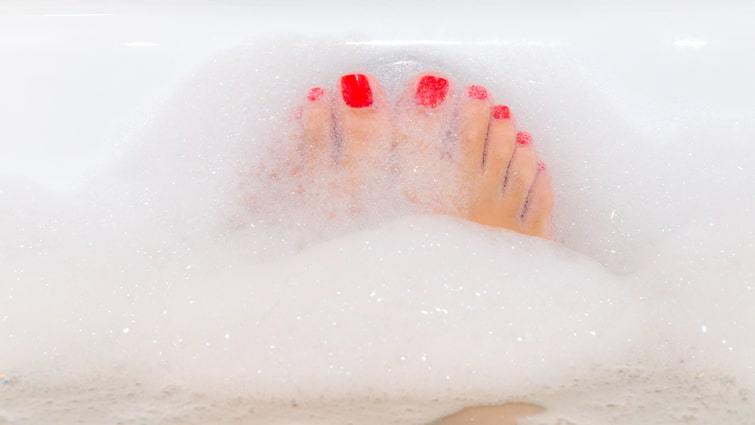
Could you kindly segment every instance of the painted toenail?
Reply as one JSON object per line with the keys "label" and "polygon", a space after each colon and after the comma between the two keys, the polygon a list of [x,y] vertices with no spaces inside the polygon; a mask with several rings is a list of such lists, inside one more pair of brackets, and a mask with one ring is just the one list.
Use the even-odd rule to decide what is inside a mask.
{"label": "painted toenail", "polygon": [[468,87],[468,97],[479,100],[484,100],[488,98],[488,93],[484,86],[477,85],[472,85]]}
{"label": "painted toenail", "polygon": [[546,168],[545,163],[542,161],[538,161],[537,166],[538,164],[538,171],[544,171]]}
{"label": "painted toenail", "polygon": [[508,106],[504,105],[495,105],[492,109],[492,114],[493,118],[498,119],[510,119],[510,110]]}
{"label": "painted toenail", "polygon": [[516,136],[516,140],[519,145],[527,145],[531,144],[532,139],[530,134],[527,132],[518,132]]}
{"label": "painted toenail", "polygon": [[324,95],[324,91],[322,88],[318,87],[314,87],[309,90],[307,97],[308,101],[315,101],[322,97]]}
{"label": "painted toenail", "polygon": [[429,75],[422,77],[418,84],[415,95],[418,106],[419,105],[432,108],[436,107],[443,102],[448,92],[449,86],[448,80],[444,78]]}
{"label": "painted toenail", "polygon": [[350,107],[357,108],[370,107],[373,103],[373,97],[369,82],[366,76],[362,74],[350,74],[342,77],[341,82],[342,96],[345,103]]}

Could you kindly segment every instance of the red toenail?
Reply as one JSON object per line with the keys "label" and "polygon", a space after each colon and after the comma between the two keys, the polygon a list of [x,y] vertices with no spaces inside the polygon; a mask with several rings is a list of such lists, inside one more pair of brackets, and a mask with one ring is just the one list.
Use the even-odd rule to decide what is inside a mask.
{"label": "red toenail", "polygon": [[343,100],[349,106],[355,108],[370,107],[373,103],[373,97],[369,82],[366,76],[362,74],[349,74],[351,75],[346,75],[341,78],[341,85]]}
{"label": "red toenail", "polygon": [[448,92],[449,86],[448,80],[444,78],[429,75],[422,77],[418,84],[415,95],[418,106],[419,105],[432,108],[436,107],[443,102]]}
{"label": "red toenail", "polygon": [[509,119],[510,117],[510,110],[508,106],[504,105],[495,105],[492,109],[492,114],[493,118],[498,119]]}
{"label": "red toenail", "polygon": [[538,171],[544,171],[546,168],[545,163],[542,161],[538,161]]}
{"label": "red toenail", "polygon": [[488,98],[488,93],[484,86],[477,85],[472,85],[468,87],[468,93],[469,97],[475,99],[480,100],[484,100]]}
{"label": "red toenail", "polygon": [[324,95],[324,91],[322,88],[318,87],[315,87],[311,88],[306,98],[310,101],[315,101],[322,97]]}
{"label": "red toenail", "polygon": [[528,145],[530,144],[532,140],[531,135],[527,132],[518,132],[516,136],[516,140],[518,144],[523,145]]}

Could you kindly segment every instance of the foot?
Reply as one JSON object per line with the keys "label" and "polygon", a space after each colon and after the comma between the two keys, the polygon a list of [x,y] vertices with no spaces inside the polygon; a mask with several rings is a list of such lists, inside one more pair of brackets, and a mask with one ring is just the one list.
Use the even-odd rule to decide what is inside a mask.
{"label": "foot", "polygon": [[[455,216],[489,226],[545,238],[552,237],[551,222],[553,195],[549,173],[534,151],[532,138],[527,132],[518,132],[508,106],[492,103],[486,88],[476,85],[458,89],[446,78],[433,75],[421,75],[411,81],[395,107],[389,105],[377,80],[362,74],[343,76],[337,91],[312,88],[302,114],[303,131],[296,158],[296,171],[308,185],[335,170],[335,193],[346,193],[352,210],[359,209],[360,199],[371,192],[369,176],[390,176],[398,167],[404,194],[412,201],[432,211]],[[397,166],[392,165],[392,157],[398,158]]]}
{"label": "foot", "polygon": [[543,412],[545,410],[538,406],[526,403],[506,403],[506,404],[495,406],[485,406],[469,407],[432,423],[431,425],[517,425],[517,420],[523,417],[535,415]]}
{"label": "foot", "polygon": [[[504,228],[525,234],[547,238],[551,237],[551,215],[553,196],[549,175],[543,162],[539,161],[533,147],[532,137],[527,132],[517,132],[509,106],[493,105],[486,89],[478,84],[459,90],[445,78],[433,75],[424,75],[411,82],[407,91],[412,97],[405,95],[399,103],[400,113],[397,141],[404,175],[418,174],[431,169],[431,178],[420,178],[419,195],[416,188],[408,190],[410,198],[434,210],[493,227]],[[438,173],[454,176],[452,181],[444,181],[439,184]],[[409,176],[404,181],[417,181],[416,176]]]}

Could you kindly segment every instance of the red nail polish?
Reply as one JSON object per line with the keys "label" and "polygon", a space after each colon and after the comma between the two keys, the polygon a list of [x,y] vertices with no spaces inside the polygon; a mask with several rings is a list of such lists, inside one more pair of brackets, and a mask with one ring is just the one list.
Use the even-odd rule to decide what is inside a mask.
{"label": "red nail polish", "polygon": [[449,86],[448,80],[444,78],[428,75],[423,77],[422,77],[418,84],[415,95],[418,106],[419,105],[432,108],[436,107],[443,102],[448,92]]}
{"label": "red nail polish", "polygon": [[544,171],[546,168],[545,163],[542,161],[538,161],[537,166],[538,164],[538,171]]}
{"label": "red nail polish", "polygon": [[366,76],[362,74],[350,74],[342,77],[341,82],[342,96],[345,103],[350,107],[357,108],[370,107],[373,103],[373,97],[369,82]]}
{"label": "red nail polish", "polygon": [[532,139],[530,134],[527,132],[518,132],[516,136],[516,142],[521,145],[527,145],[531,144]]}
{"label": "red nail polish", "polygon": [[309,90],[307,97],[308,101],[315,101],[322,97],[324,95],[324,91],[322,88],[318,87],[314,87]]}
{"label": "red nail polish", "polygon": [[477,85],[472,85],[468,87],[468,97],[479,100],[484,100],[488,98],[488,93],[484,86]]}
{"label": "red nail polish", "polygon": [[498,119],[510,119],[510,110],[508,106],[504,105],[495,105],[492,109],[492,114],[493,118]]}

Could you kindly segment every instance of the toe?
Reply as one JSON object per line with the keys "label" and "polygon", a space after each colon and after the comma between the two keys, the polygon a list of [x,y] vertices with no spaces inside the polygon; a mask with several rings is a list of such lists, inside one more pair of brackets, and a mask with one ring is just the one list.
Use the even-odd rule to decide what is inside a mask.
{"label": "toe", "polygon": [[350,74],[342,77],[340,82],[341,98],[336,104],[336,126],[339,139],[340,162],[348,168],[353,167],[361,163],[369,163],[377,161],[381,158],[385,158],[386,150],[389,146],[389,139],[387,135],[389,128],[389,121],[383,93],[375,79],[362,74]]}
{"label": "toe", "polygon": [[490,110],[489,114],[491,118],[487,136],[487,141],[484,165],[484,171],[485,183],[488,185],[502,186],[510,162],[515,148],[516,134],[515,126],[511,117],[510,109],[504,105],[495,105]]}
{"label": "toe", "polygon": [[453,193],[448,193],[452,186],[451,181],[455,176],[448,173],[450,160],[448,148],[448,136],[452,130],[452,114],[456,112],[449,100],[453,92],[453,86],[450,80],[436,73],[423,73],[410,80],[405,89],[399,96],[395,108],[396,114],[394,139],[396,144],[394,153],[397,160],[398,170],[402,177],[401,190],[407,198],[416,204],[436,212],[446,211]]}
{"label": "toe", "polygon": [[508,214],[520,216],[523,213],[525,202],[537,174],[538,169],[536,156],[532,146],[531,136],[525,132],[519,132],[516,136],[516,141],[513,155],[509,165],[504,185],[503,200],[504,208]]}
{"label": "toe", "polygon": [[332,158],[334,146],[333,119],[330,103],[325,95],[325,91],[319,87],[315,87],[309,90],[307,97],[307,102],[303,108],[302,112],[303,132],[302,142],[300,147],[302,156],[304,163],[311,167],[323,163]]}
{"label": "toe", "polygon": [[488,136],[488,129],[490,118],[488,96],[486,89],[482,86],[474,85],[467,88],[467,95],[462,104],[459,117],[460,166],[465,174],[476,177],[482,173],[483,161],[486,140]]}
{"label": "toe", "polygon": [[549,173],[543,162],[538,162],[537,167],[538,171],[527,201],[527,205],[524,217],[524,228],[525,232],[532,235],[546,238],[550,238],[552,234],[551,216],[553,205],[553,192]]}
{"label": "toe", "polygon": [[423,162],[428,165],[437,163],[444,154],[444,140],[448,127],[448,118],[451,111],[446,100],[451,89],[450,82],[445,77],[429,74],[422,74],[411,80],[404,91],[399,97],[397,105],[396,141],[402,157],[411,163],[411,168],[422,167]]}
{"label": "toe", "polygon": [[427,74],[421,76],[414,85],[414,103],[420,108],[425,108],[425,110],[434,110],[445,104],[445,101],[449,92],[450,85],[448,79],[441,76]]}

